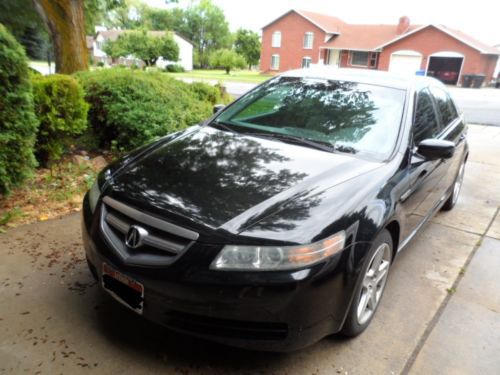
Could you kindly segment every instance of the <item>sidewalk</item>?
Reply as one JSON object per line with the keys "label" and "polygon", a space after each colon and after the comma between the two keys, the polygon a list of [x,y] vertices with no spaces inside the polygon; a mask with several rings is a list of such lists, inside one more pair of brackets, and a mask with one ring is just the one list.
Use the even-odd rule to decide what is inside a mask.
{"label": "sidewalk", "polygon": [[500,217],[498,213],[496,219],[465,271],[464,277],[459,283],[456,291],[450,299],[437,323],[417,357],[410,372],[420,374],[500,374]]}

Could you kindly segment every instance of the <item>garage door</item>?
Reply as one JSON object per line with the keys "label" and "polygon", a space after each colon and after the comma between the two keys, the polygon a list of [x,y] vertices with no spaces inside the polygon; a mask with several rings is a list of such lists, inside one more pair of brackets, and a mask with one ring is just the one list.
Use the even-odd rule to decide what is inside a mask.
{"label": "garage door", "polygon": [[417,71],[421,69],[422,56],[416,52],[410,51],[399,51],[392,54],[389,67],[389,71],[394,72],[400,74],[411,75],[415,75]]}

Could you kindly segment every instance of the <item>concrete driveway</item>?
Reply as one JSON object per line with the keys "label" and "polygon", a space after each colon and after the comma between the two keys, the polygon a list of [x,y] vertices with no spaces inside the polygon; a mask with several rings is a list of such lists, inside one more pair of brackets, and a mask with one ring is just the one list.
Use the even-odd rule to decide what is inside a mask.
{"label": "concrete driveway", "polygon": [[397,258],[391,273],[385,296],[371,326],[358,338],[348,340],[337,337],[330,337],[309,348],[295,353],[281,354],[250,352],[223,346],[173,333],[143,320],[101,293],[87,270],[81,245],[79,215],[70,215],[59,219],[23,226],[0,235],[0,373],[102,373],[257,374],[310,374],[473,373],[499,374],[500,330],[500,218],[498,214],[500,203],[500,127],[470,126],[470,140],[471,152],[466,171],[465,183],[458,206],[451,212],[438,214]]}

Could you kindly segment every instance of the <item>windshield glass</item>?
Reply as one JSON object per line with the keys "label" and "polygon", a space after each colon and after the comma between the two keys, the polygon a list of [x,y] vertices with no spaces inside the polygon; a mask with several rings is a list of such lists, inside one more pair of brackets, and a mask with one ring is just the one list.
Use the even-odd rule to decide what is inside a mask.
{"label": "windshield glass", "polygon": [[300,139],[330,145],[332,151],[368,154],[375,159],[384,160],[390,155],[394,147],[399,130],[404,106],[405,91],[386,87],[352,82],[294,77],[278,77],[259,87],[225,110],[216,118],[215,122],[242,132],[257,133],[281,139]]}

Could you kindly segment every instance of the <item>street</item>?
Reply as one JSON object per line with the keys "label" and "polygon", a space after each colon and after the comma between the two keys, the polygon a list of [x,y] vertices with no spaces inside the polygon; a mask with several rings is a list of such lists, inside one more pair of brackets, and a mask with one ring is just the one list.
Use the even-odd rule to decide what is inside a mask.
{"label": "street", "polygon": [[464,113],[466,122],[469,123],[491,125],[500,126],[500,89],[489,88],[475,89],[449,87],[450,90],[459,107]]}
{"label": "street", "polygon": [[293,353],[260,353],[231,348],[171,332],[142,319],[104,294],[90,275],[85,261],[80,234],[80,214],[72,214],[61,218],[14,228],[0,235],[0,296],[0,373],[105,373],[254,374],[258,373],[291,374],[389,374],[404,373],[427,374],[498,374],[500,367],[500,244],[500,154],[497,146],[500,140],[500,127],[474,125],[469,128],[470,155],[466,169],[464,186],[457,206],[450,212],[438,214],[396,259],[390,275],[385,295],[373,323],[361,336],[349,340],[336,336],[329,337],[306,349]]}

